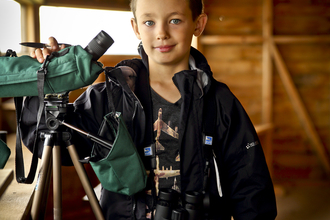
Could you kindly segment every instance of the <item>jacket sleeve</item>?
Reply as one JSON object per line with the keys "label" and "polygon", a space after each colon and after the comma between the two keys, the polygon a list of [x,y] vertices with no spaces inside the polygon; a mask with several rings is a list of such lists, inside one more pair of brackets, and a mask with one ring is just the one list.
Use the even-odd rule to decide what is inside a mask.
{"label": "jacket sleeve", "polygon": [[250,120],[247,114],[235,96],[230,92],[228,88],[224,88],[221,92],[222,101],[218,103],[220,110],[220,123],[218,126],[220,130],[221,156],[225,172],[225,196],[229,197],[229,200],[232,208],[231,212],[235,220],[258,220],[256,219],[268,220],[275,219],[277,213],[275,196],[272,181],[268,169],[262,147],[259,140],[253,125]]}

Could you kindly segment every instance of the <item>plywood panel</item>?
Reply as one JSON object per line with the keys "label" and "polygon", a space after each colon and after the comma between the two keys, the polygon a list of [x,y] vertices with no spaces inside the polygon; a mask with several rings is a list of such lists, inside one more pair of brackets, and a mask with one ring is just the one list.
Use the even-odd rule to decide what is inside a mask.
{"label": "plywood panel", "polygon": [[250,3],[250,4],[243,1],[227,1],[226,3],[218,2],[211,5],[205,4],[205,11],[208,15],[209,19],[205,31],[205,35],[216,35],[223,34],[221,35],[238,34],[261,34],[262,30],[262,21],[261,23],[262,7],[261,2],[254,1],[254,4]]}
{"label": "plywood panel", "polygon": [[305,34],[303,35],[329,34],[330,27],[330,23],[329,19],[330,15],[330,11],[329,9],[330,3],[320,2],[314,3],[310,1],[302,2],[295,2],[290,1],[286,2],[282,2],[275,5],[274,10],[274,34],[298,35]]}
{"label": "plywood panel", "polygon": [[[330,34],[330,1],[324,0],[273,0],[274,11],[272,11],[274,23],[270,32],[279,44],[278,49],[286,64],[294,84],[311,119],[317,133],[323,145],[330,151]],[[213,4],[207,5],[206,11],[210,18],[210,25],[206,29],[207,36],[201,40],[204,53],[209,61],[217,79],[227,83],[246,109],[249,114],[253,115],[253,121],[259,120],[255,113],[259,111],[256,103],[262,103],[256,88],[261,88],[258,75],[262,75],[261,62],[262,41],[248,41],[239,40],[241,35],[249,39],[256,39],[262,35],[262,1],[250,1],[246,4],[242,1],[221,1],[205,1]],[[303,128],[284,86],[276,71],[274,71],[273,84],[273,108],[274,138],[273,142],[274,152],[275,176],[281,177],[308,178],[322,178],[324,170],[319,162],[315,149]],[[301,161],[309,157],[312,162],[300,167]],[[288,161],[293,157],[293,162]],[[252,105],[251,100],[255,100]],[[228,39],[232,36],[233,40]]]}
{"label": "plywood panel", "polygon": [[208,59],[209,64],[213,72],[215,78],[219,81],[223,82],[229,86],[231,90],[238,98],[246,110],[254,124],[258,124],[261,123],[261,95],[262,79],[261,54],[262,52],[261,45],[219,45],[217,46],[205,46],[204,54]]}

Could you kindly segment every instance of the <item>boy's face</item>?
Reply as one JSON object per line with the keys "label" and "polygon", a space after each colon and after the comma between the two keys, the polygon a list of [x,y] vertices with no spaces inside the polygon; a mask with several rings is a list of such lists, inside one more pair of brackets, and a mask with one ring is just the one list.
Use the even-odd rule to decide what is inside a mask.
{"label": "boy's face", "polygon": [[189,58],[192,35],[200,35],[204,28],[205,24],[200,27],[200,17],[194,21],[192,19],[192,13],[189,7],[189,2],[186,0],[138,0],[136,7],[136,20],[132,19],[132,26],[137,37],[142,40],[143,46],[149,58],[149,65],[157,64],[166,65],[183,65],[187,66]]}

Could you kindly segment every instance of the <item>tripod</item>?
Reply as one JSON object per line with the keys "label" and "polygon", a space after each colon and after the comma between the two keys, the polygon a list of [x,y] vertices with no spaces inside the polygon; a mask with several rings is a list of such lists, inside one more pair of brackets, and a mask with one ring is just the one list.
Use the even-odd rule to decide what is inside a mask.
{"label": "tripod", "polygon": [[[64,118],[67,110],[68,96],[67,94],[53,95],[47,95],[45,98],[45,115],[47,128],[49,128],[49,132],[43,133],[42,136],[44,140],[44,145],[41,165],[35,190],[31,210],[31,216],[33,220],[43,218],[46,203],[48,196],[49,189],[51,178],[51,171],[53,168],[53,183],[54,211],[54,219],[62,219],[62,201],[61,168],[61,148],[60,143],[66,142],[65,143],[70,156],[90,203],[95,216],[99,220],[104,219],[102,212],[94,191],[89,180],[83,165],[80,161],[75,147],[71,142],[71,133],[67,131],[64,131],[60,125],[64,125],[85,134],[84,132],[59,120]],[[98,141],[97,137],[92,136],[91,139],[99,143],[102,142],[102,143],[107,142],[102,140]]]}

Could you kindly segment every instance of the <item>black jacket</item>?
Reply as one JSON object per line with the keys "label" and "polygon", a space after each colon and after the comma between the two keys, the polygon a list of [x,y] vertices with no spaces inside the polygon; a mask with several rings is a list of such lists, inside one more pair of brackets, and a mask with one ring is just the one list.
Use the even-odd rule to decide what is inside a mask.
{"label": "black jacket", "polygon": [[[277,211],[273,187],[261,145],[251,121],[242,106],[226,85],[215,80],[204,56],[192,47],[191,52],[191,62],[192,70],[179,72],[174,75],[173,80],[180,92],[182,97],[181,118],[179,129],[179,138],[181,161],[181,187],[182,193],[189,191],[201,191],[203,187],[205,160],[203,156],[203,106],[209,104],[204,102],[204,97],[212,91],[211,97],[215,98],[216,112],[216,123],[214,138],[214,153],[216,159],[211,161],[210,185],[209,189],[211,202],[210,215],[213,219],[230,220],[232,215],[237,220],[261,219],[266,220],[275,219]],[[143,60],[137,59],[123,61],[114,68],[109,68],[111,81],[110,86],[117,111],[121,111],[129,131],[147,168],[150,161],[143,156],[143,148],[154,142],[153,132],[152,105],[146,55],[141,46],[140,53]],[[103,120],[103,116],[109,112],[105,83],[101,83],[89,87],[85,93],[74,102],[74,111],[69,116],[69,122],[91,133],[97,133]],[[113,193],[103,189],[100,203],[106,219],[145,219],[145,211],[144,192],[129,196]],[[26,98],[21,125],[25,146],[31,146],[35,130],[35,108],[37,102],[36,98]],[[92,145],[91,141],[74,134],[74,142],[81,157],[89,156]],[[64,155],[63,163],[68,164],[69,159]],[[220,183],[216,179],[218,173],[220,177]],[[41,125],[40,130],[46,129]],[[220,197],[219,190],[223,191]],[[43,146],[40,144],[40,152]],[[218,182],[222,186],[217,186]]]}

